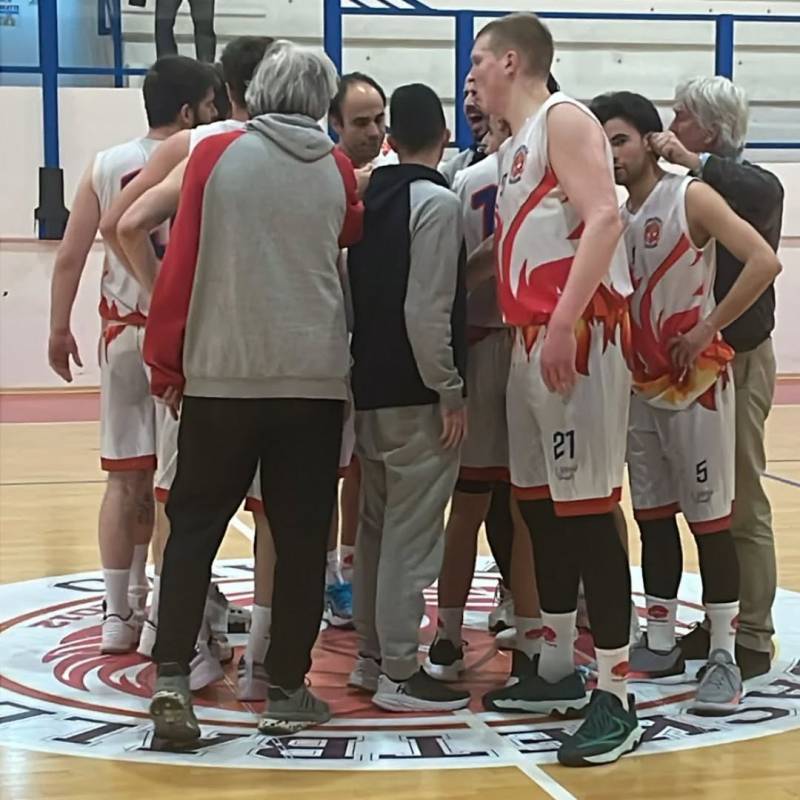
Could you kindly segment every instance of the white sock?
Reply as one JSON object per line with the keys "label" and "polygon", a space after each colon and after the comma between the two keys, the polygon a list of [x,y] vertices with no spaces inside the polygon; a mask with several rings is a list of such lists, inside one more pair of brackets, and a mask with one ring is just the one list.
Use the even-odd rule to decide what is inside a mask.
{"label": "white sock", "polygon": [[576,611],[558,614],[553,614],[542,611],[542,632],[539,674],[544,680],[554,683],[566,677],[574,672],[574,635],[577,613]]}
{"label": "white sock", "polygon": [[437,612],[437,635],[441,638],[452,642],[455,647],[459,647],[462,643],[461,632],[463,623],[464,607],[456,607],[454,608],[439,608]]}
{"label": "white sock", "polygon": [[270,639],[271,617],[271,607],[253,605],[251,612],[251,627],[245,653],[245,661],[251,663],[263,663],[266,657]]}
{"label": "white sock", "polygon": [[103,569],[105,589],[106,610],[108,614],[116,614],[125,620],[131,612],[128,599],[128,593],[130,570],[126,569]]}
{"label": "white sock", "polygon": [[153,625],[157,625],[158,621],[158,611],[160,595],[160,575],[155,575],[153,581],[152,593],[149,616],[148,619]]}
{"label": "white sock", "polygon": [[647,621],[647,633],[648,647],[653,650],[664,652],[669,652],[675,647],[676,641],[675,632],[678,598],[667,599],[646,595]]}
{"label": "white sock", "polygon": [[627,686],[629,647],[627,646],[612,650],[595,649],[598,672],[597,688],[616,695],[626,710],[628,707]]}
{"label": "white sock", "polygon": [[146,544],[135,545],[133,558],[130,571],[130,586],[131,590],[143,587],[147,590],[149,584],[147,579],[146,570],[149,546]]}
{"label": "white sock", "polygon": [[738,625],[739,601],[730,603],[708,604],[705,605],[706,614],[710,623],[710,653],[719,648],[726,651],[735,658],[735,642]]}
{"label": "white sock", "polygon": [[629,631],[629,646],[635,646],[640,642],[642,635],[638,611],[635,602],[631,601],[631,613]]}
{"label": "white sock", "polygon": [[334,585],[340,582],[338,549],[335,547],[327,552],[327,558],[325,578],[326,586]]}
{"label": "white sock", "polygon": [[541,617],[533,618],[522,617],[516,614],[514,618],[516,633],[516,649],[525,653],[526,656],[531,659],[536,655],[540,654],[542,637],[542,621]]}
{"label": "white sock", "polygon": [[348,583],[352,583],[354,572],[354,564],[355,546],[341,544],[340,547],[340,568],[342,580]]}

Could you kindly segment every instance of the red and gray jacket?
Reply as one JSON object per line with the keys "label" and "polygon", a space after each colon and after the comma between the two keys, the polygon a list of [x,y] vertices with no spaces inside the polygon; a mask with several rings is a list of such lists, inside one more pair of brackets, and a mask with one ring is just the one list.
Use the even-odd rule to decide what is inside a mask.
{"label": "red and gray jacket", "polygon": [[312,119],[299,115],[268,114],[251,121],[245,130],[212,136],[197,145],[187,165],[177,217],[171,231],[170,242],[153,292],[144,345],[144,359],[152,369],[151,388],[157,397],[172,385],[190,396],[230,398],[287,397],[346,399],[349,360],[344,298],[337,270],[338,250],[360,240],[363,216],[352,165]]}

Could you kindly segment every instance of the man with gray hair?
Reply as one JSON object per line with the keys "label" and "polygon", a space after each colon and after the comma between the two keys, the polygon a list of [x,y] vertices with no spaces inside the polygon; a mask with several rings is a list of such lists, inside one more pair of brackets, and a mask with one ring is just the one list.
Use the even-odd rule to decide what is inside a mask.
{"label": "man with gray hair", "polygon": [[[770,503],[760,481],[766,465],[764,443],[765,423],[773,401],[776,366],[771,334],[775,324],[775,288],[771,284],[751,307],[721,333],[736,352],[733,367],[736,392],[736,415],[735,504],[731,528],[736,546],[741,575],[739,627],[735,654],[744,680],[770,671],[773,628],[771,609],[776,589],[776,562]],[[748,123],[748,102],[744,91],[722,76],[692,79],[676,88],[675,117],[668,132],[653,135],[649,142],[654,151],[668,161],[685,167],[721,194],[736,213],[752,225],[776,252],[780,241],[784,190],[776,175],[742,158]],[[721,245],[717,243],[716,302],[721,302],[739,277],[744,265]],[[708,658],[709,636],[706,624],[695,629],[679,642],[686,659]]]}
{"label": "man with gray hair", "polygon": [[179,207],[165,259],[154,288],[144,347],[145,360],[152,369],[151,389],[176,415],[181,406],[177,471],[166,509],[172,527],[162,566],[159,627],[153,655],[159,673],[150,708],[158,739],[189,744],[201,735],[192,707],[187,678],[213,560],[230,519],[244,498],[260,459],[262,495],[276,547],[271,643],[266,662],[270,685],[262,732],[292,732],[329,720],[330,707],[307,691],[304,681],[322,615],[326,541],[334,504],[349,365],[344,299],[337,269],[338,250],[360,239],[362,215],[353,168],[318,125],[338,87],[335,68],[327,57],[280,40],[268,48],[248,88],[245,99],[253,118],[245,129],[209,137],[196,146],[185,170]]}

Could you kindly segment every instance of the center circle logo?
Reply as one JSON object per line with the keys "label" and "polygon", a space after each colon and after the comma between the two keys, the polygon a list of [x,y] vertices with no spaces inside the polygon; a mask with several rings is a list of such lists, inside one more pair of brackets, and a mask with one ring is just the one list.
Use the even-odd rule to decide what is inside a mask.
{"label": "center circle logo", "polygon": [[[260,735],[256,728],[261,705],[236,700],[236,663],[246,643],[246,635],[229,636],[236,650],[223,681],[195,696],[195,706],[204,736],[191,750],[169,751],[155,749],[147,709],[155,678],[155,665],[135,653],[113,656],[100,655],[103,583],[100,571],[0,585],[2,673],[0,677],[0,744],[66,755],[212,767],[328,769],[386,768],[492,767],[553,762],[561,740],[580,723],[530,715],[504,715],[482,711],[481,696],[504,683],[510,669],[510,654],[498,652],[486,625],[498,578],[491,558],[478,560],[465,618],[466,672],[463,684],[474,697],[469,710],[432,715],[386,713],[373,706],[368,695],[345,686],[357,651],[356,633],[328,628],[319,634],[310,680],[315,693],[332,704],[334,717],[328,724],[287,738]],[[781,648],[771,673],[746,684],[747,693],[739,709],[725,717],[692,716],[684,710],[696,687],[693,677],[700,664],[689,662],[685,684],[631,683],[646,733],[639,755],[737,741],[800,727],[800,594],[778,589],[774,612]],[[215,563],[214,578],[233,603],[252,604],[252,561],[234,560]],[[685,574],[681,589],[679,627],[682,633],[701,618],[699,576]],[[424,651],[435,634],[436,590],[426,591],[427,609],[421,633]],[[576,641],[576,664],[589,668],[594,660],[590,634],[583,632]],[[644,619],[641,574],[633,570],[634,595]]]}

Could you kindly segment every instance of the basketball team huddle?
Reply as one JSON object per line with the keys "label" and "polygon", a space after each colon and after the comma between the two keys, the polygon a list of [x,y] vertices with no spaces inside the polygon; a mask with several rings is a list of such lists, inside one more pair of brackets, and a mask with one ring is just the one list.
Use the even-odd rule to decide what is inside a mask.
{"label": "basketball team huddle", "polygon": [[[743,679],[768,671],[771,653],[737,639],[741,579],[755,567],[740,563],[731,528],[738,474],[734,349],[721,333],[770,293],[780,267],[774,247],[712,187],[719,161],[741,162],[745,128],[704,124],[703,102],[718,96],[746,110],[745,95],[725,78],[699,78],[678,87],[672,128],[665,132],[655,104],[641,95],[617,90],[583,104],[562,93],[551,73],[554,40],[533,14],[513,14],[490,23],[476,36],[463,104],[475,144],[443,161],[450,137],[440,99],[424,84],[402,85],[388,100],[377,81],[359,72],[340,77],[327,57],[284,40],[241,36],[225,46],[219,70],[177,55],[158,59],[143,82],[148,134],[98,154],[79,185],[54,271],[49,352],[52,369],[71,381],[71,360],[82,365],[69,320],[84,265],[98,229],[106,245],[101,291],[101,461],[109,476],[98,525],[105,589],[102,653],[138,652],[159,667],[149,711],[158,740],[189,747],[201,734],[191,695],[225,676],[221,665],[235,657],[227,634],[246,631],[249,643],[239,657],[237,696],[243,702],[265,702],[259,732],[280,737],[328,722],[332,711],[306,680],[320,625],[355,628],[359,648],[347,685],[389,712],[445,712],[466,708],[464,616],[482,524],[502,579],[488,627],[511,656],[508,680],[481,698],[487,712],[561,715],[583,719],[559,747],[558,760],[569,767],[610,763],[639,746],[643,736],[631,683],[698,681],[687,711],[705,716],[733,714],[743,697]],[[255,517],[253,611],[231,604],[211,581],[213,559],[242,500]],[[682,513],[697,542],[706,621],[680,640],[676,637],[678,590],[684,565],[676,514]],[[641,536],[647,627],[642,633],[631,597],[627,526],[619,507],[626,463],[634,512]],[[425,612],[424,591],[438,580],[437,633],[420,665],[419,629]],[[740,264],[724,296],[714,298],[718,252]],[[591,630],[595,660],[576,665],[574,642],[579,627]],[[156,568],[151,592],[145,571],[149,548]],[[326,116],[339,141],[334,145],[319,121]],[[620,207],[615,183],[628,191]]]}

